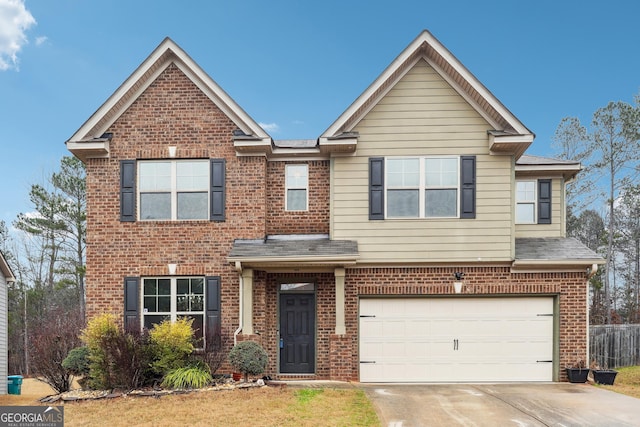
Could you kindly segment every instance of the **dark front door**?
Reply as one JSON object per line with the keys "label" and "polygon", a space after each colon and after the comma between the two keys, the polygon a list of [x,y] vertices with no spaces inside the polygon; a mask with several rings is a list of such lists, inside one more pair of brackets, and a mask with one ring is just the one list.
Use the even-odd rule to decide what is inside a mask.
{"label": "dark front door", "polygon": [[315,294],[311,293],[306,294],[282,293],[280,297],[280,373],[314,373],[315,369]]}

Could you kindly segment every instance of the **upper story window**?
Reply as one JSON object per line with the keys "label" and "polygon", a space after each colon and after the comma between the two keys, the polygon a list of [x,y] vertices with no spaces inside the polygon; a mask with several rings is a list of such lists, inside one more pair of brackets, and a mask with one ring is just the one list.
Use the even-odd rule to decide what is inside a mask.
{"label": "upper story window", "polygon": [[154,325],[166,320],[174,322],[180,317],[185,317],[193,320],[192,326],[196,339],[202,339],[204,335],[204,300],[205,302],[204,277],[173,277],[171,278],[144,278],[142,286],[142,326],[147,329],[151,329]]}
{"label": "upper story window", "polygon": [[304,164],[287,164],[285,167],[285,211],[304,211],[308,210],[308,165]]}
{"label": "upper story window", "polygon": [[516,223],[535,223],[536,213],[536,181],[516,181]]}
{"label": "upper story window", "polygon": [[416,157],[414,158],[386,158],[386,218],[437,218],[458,217],[459,195],[459,157]]}
{"label": "upper story window", "polygon": [[162,161],[138,161],[139,216],[140,220],[196,220],[209,218],[209,160],[164,160]]}
{"label": "upper story window", "polygon": [[551,224],[552,220],[552,179],[540,179],[538,180],[522,180],[516,181],[515,208],[515,220],[516,224]]}

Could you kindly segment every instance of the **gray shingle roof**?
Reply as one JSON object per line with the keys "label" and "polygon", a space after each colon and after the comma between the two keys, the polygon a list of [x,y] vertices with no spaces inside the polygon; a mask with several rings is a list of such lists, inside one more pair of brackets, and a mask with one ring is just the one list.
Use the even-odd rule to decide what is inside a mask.
{"label": "gray shingle roof", "polygon": [[267,260],[270,258],[302,258],[306,259],[316,257],[329,258],[333,257],[338,258],[349,257],[356,258],[358,254],[357,242],[344,240],[331,240],[327,238],[320,238],[298,239],[293,238],[291,239],[242,240],[236,240],[228,257],[229,260],[238,259],[250,259],[263,258]]}
{"label": "gray shingle roof", "polygon": [[516,261],[521,260],[544,261],[582,260],[587,261],[602,260],[602,257],[574,238],[515,238],[515,255]]}
{"label": "gray shingle roof", "polygon": [[523,154],[516,162],[517,165],[579,165],[580,162],[569,160],[564,160],[552,158],[531,155]]}

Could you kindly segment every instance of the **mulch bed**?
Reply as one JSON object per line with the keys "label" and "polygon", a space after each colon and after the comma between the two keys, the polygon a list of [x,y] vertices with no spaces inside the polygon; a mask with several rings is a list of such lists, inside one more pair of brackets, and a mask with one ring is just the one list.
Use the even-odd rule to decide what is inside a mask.
{"label": "mulch bed", "polygon": [[62,403],[80,401],[108,399],[127,397],[151,397],[158,398],[169,395],[193,393],[195,392],[222,391],[238,389],[245,389],[265,386],[265,382],[261,380],[247,383],[243,382],[235,382],[231,380],[230,381],[208,387],[197,389],[176,390],[153,388],[127,391],[103,390],[85,390],[79,389],[44,397],[38,400],[42,403]]}

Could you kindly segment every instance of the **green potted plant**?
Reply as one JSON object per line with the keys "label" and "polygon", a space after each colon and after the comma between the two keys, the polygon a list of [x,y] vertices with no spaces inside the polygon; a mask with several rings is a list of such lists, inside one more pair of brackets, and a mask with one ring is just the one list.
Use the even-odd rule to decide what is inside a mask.
{"label": "green potted plant", "polygon": [[237,344],[230,352],[228,357],[230,363],[234,369],[236,371],[244,374],[244,381],[248,383],[248,376],[262,374],[265,370],[268,358],[266,351],[255,341],[244,341]]}
{"label": "green potted plant", "polygon": [[586,362],[581,359],[571,365],[566,367],[566,371],[569,382],[574,383],[585,383],[587,380],[589,369],[586,365]]}

